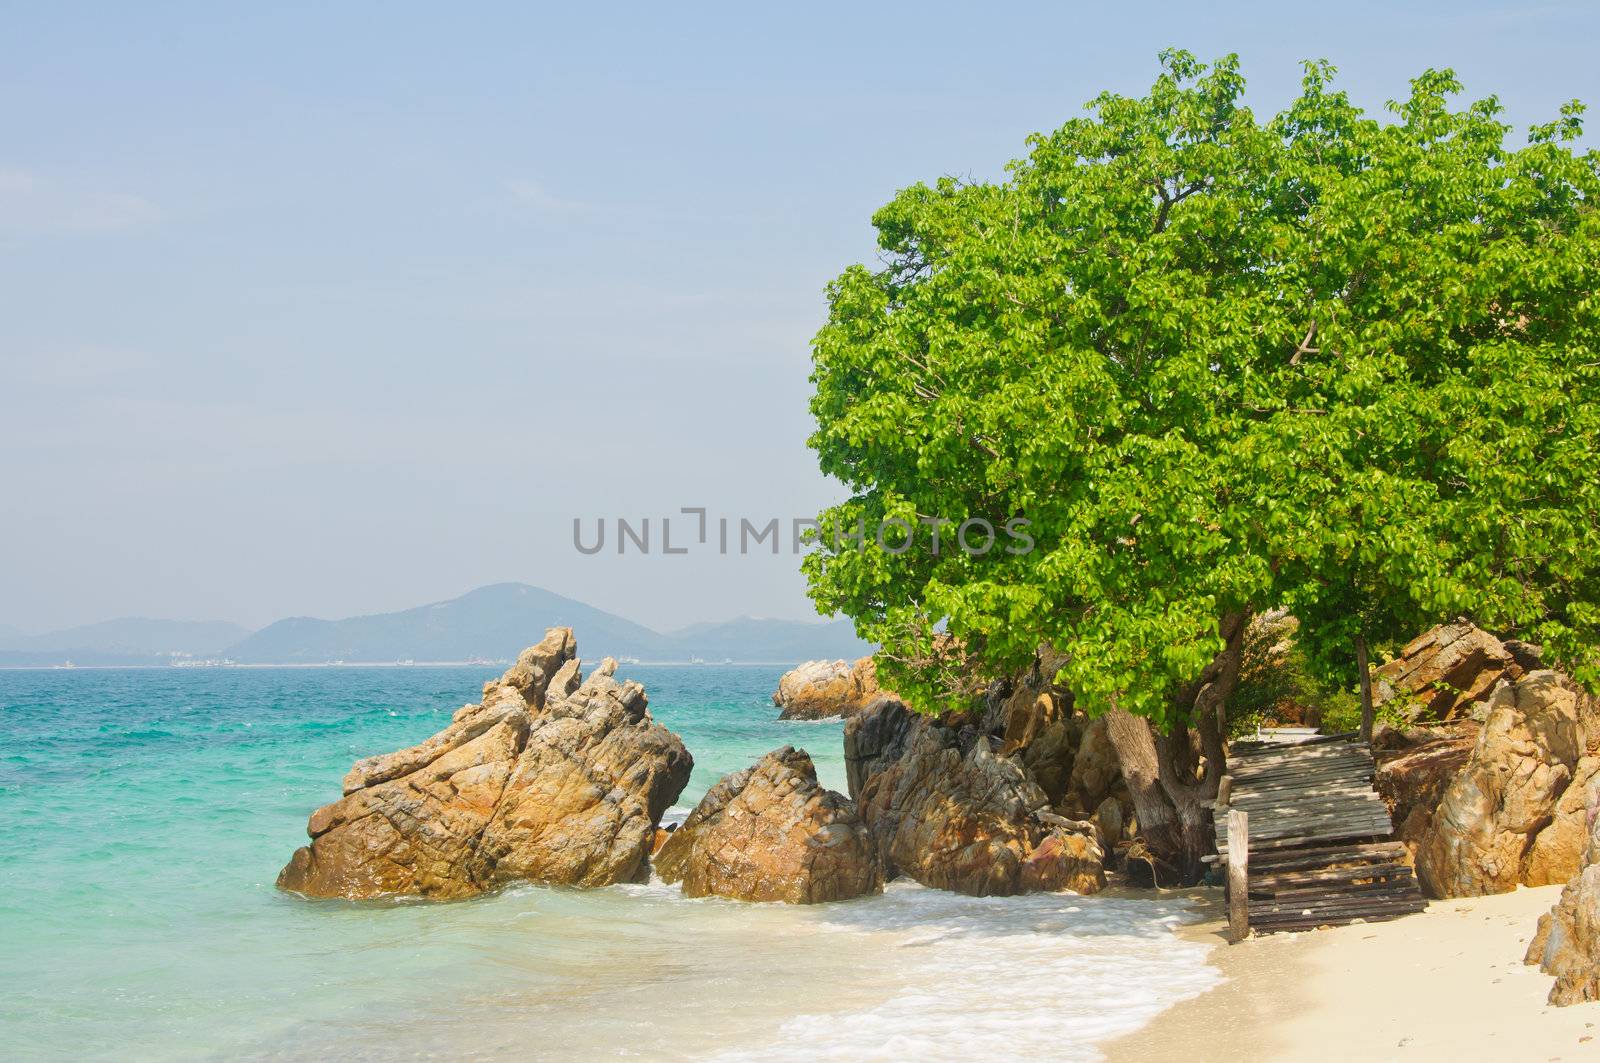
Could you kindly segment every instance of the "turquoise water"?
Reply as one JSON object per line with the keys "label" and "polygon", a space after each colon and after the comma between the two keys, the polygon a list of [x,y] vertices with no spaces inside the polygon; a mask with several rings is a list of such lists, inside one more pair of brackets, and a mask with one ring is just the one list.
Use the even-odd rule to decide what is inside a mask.
{"label": "turquoise water", "polygon": [[[584,892],[523,886],[467,903],[371,905],[307,901],[275,890],[276,872],[303,838],[306,815],[339,794],[339,781],[354,759],[412,744],[441,728],[457,707],[475,699],[490,668],[388,668],[0,671],[0,1040],[11,1058],[579,1058],[780,1058],[800,1044],[803,1058],[889,1058],[917,1048],[936,1058],[951,1042],[938,1036],[934,996],[966,979],[1033,980],[1053,970],[1056,985],[1074,984],[1074,1003],[1041,1033],[1050,1058],[1093,1058],[1092,1044],[1214,980],[1200,946],[1177,943],[1169,929],[1186,915],[1180,902],[1057,896],[984,902],[898,884],[884,897],[808,909],[687,900],[661,883]],[[844,788],[839,723],[779,723],[769,699],[779,668],[631,666],[621,672],[646,684],[654,716],[682,736],[697,760],[684,807],[720,777],[785,742],[811,751],[825,785]],[[1021,1011],[1000,1035],[1015,1048],[1018,1025],[1040,1020]],[[1145,973],[1110,975],[1141,954]],[[1118,1019],[1090,1014],[1102,993]]]}

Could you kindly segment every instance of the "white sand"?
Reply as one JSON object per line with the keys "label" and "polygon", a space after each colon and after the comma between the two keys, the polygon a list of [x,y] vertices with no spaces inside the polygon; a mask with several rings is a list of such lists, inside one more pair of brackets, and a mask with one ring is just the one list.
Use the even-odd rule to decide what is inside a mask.
{"label": "white sand", "polygon": [[1545,1003],[1553,979],[1521,961],[1538,918],[1554,904],[1562,887],[1549,886],[1490,897],[1431,902],[1427,912],[1394,921],[1304,933],[1271,935],[1236,945],[1222,944],[1223,925],[1215,920],[1192,931],[1217,943],[1209,958],[1228,978],[1222,986],[1167,1010],[1138,1032],[1105,1046],[1112,1063],[1295,1061],[1567,1061],[1600,1060],[1600,1002],[1558,1009]]}

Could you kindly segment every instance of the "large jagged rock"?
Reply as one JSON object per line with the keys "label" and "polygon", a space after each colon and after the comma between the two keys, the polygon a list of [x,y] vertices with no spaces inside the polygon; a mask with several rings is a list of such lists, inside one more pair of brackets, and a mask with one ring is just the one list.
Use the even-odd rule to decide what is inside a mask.
{"label": "large jagged rock", "polygon": [[[1434,628],[1407,644],[1398,657],[1375,670],[1374,701],[1380,705],[1395,701],[1415,721],[1450,720],[1487,695],[1501,679],[1517,680],[1525,671],[1507,645],[1463,618]],[[1518,642],[1517,648],[1532,650]]]}
{"label": "large jagged rock", "polygon": [[[1071,890],[1089,894],[1104,887],[1103,855],[1093,823],[1069,820],[1051,812],[1048,797],[1015,758],[995,755],[988,736],[970,728],[958,733],[891,701],[873,706],[870,719],[850,721],[857,737],[855,764],[876,769],[862,772],[857,809],[871,830],[889,874],[903,873],[928,886],[979,896],[1002,896],[1042,890]],[[863,757],[862,735],[883,739],[871,744],[872,755]]]}
{"label": "large jagged rock", "polygon": [[1106,732],[1104,718],[1092,720],[1074,709],[1074,695],[1053,680],[1067,659],[1048,646],[1040,646],[1032,670],[994,683],[988,692],[980,729],[1000,740],[1000,754],[1018,756],[1032,779],[1044,790],[1055,810],[1070,819],[1092,819],[1108,799],[1116,799],[1128,816],[1132,808],[1121,773],[1120,762]]}
{"label": "large jagged rock", "polygon": [[814,903],[847,899],[882,890],[882,875],[872,837],[848,799],[819,785],[812,761],[805,752],[786,746],[763,757],[752,767],[730,775],[711,788],[679,828],[669,836],[655,858],[656,871],[667,883],[681,882],[684,894],[694,897],[714,895],[744,900]]}
{"label": "large jagged rock", "polygon": [[449,726],[416,747],[359,761],[344,780],[345,797],[312,813],[307,827],[312,844],[297,850],[277,880],[280,888],[314,896],[358,899],[410,895],[441,899],[470,896],[515,880],[588,887],[644,879],[659,818],[687,783],[693,760],[678,737],[652,721],[642,686],[614,681],[615,661],[607,657],[587,681],[582,679],[571,629],[557,628],[524,654],[499,682],[486,684],[483,702],[458,710]]}
{"label": "large jagged rock", "polygon": [[1391,747],[1379,751],[1380,762],[1376,771],[1375,786],[1389,808],[1397,839],[1406,844],[1414,862],[1418,846],[1431,830],[1434,813],[1451,783],[1467,763],[1476,744],[1479,726],[1469,720],[1445,728],[1419,729],[1408,732],[1389,731],[1384,734]]}
{"label": "large jagged rock", "polygon": [[806,662],[783,675],[773,696],[773,703],[782,709],[779,720],[811,720],[853,716],[877,699],[888,694],[878,686],[875,662],[869,655],[851,664],[841,660],[831,662],[820,660]]}
{"label": "large jagged rock", "polygon": [[1552,911],[1541,917],[1525,957],[1525,962],[1539,965],[1544,972],[1557,978],[1547,999],[1553,1004],[1563,1005],[1600,1000],[1600,784],[1592,783],[1585,790],[1583,823],[1585,847],[1581,869],[1568,882]]}
{"label": "large jagged rock", "polygon": [[1552,821],[1535,836],[1526,856],[1521,881],[1527,887],[1558,884],[1569,880],[1575,867],[1581,867],[1587,844],[1585,816],[1586,795],[1590,786],[1600,775],[1600,756],[1589,755],[1581,758],[1573,769],[1572,778],[1556,803]]}
{"label": "large jagged rock", "polygon": [[1506,892],[1521,884],[1543,884],[1568,878],[1578,869],[1582,790],[1568,799],[1565,795],[1576,778],[1593,776],[1598,762],[1586,750],[1584,716],[1591,708],[1589,700],[1567,677],[1548,669],[1500,681],[1484,704],[1485,720],[1464,767],[1451,779],[1416,847],[1418,878],[1429,896],[1454,897]]}
{"label": "large jagged rock", "polygon": [[904,753],[911,735],[920,724],[921,718],[896,699],[882,698],[846,721],[843,738],[848,793],[851,799],[858,802],[867,780],[897,761]]}

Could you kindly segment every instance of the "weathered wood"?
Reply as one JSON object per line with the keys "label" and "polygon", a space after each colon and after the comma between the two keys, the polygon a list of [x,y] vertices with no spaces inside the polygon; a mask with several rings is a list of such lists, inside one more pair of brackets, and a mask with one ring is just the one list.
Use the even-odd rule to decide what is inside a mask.
{"label": "weathered wood", "polygon": [[1232,775],[1224,775],[1219,782],[1219,786],[1214,808],[1219,809],[1225,809],[1229,807],[1232,791],[1233,779]]}
{"label": "weathered wood", "polygon": [[1327,859],[1337,855],[1347,859],[1366,857],[1382,861],[1393,859],[1403,859],[1408,852],[1402,843],[1394,841],[1383,841],[1374,843],[1329,846],[1255,854],[1252,860],[1252,867],[1258,868],[1307,859]]}
{"label": "weathered wood", "polygon": [[1350,888],[1358,888],[1361,881],[1392,881],[1412,878],[1413,872],[1408,864],[1368,864],[1355,867],[1331,869],[1323,868],[1252,876],[1249,882],[1251,895],[1278,896],[1299,890],[1326,886],[1332,884],[1349,884]]}
{"label": "weathered wood", "polygon": [[1229,811],[1227,818],[1229,834],[1236,841],[1228,855],[1228,883],[1230,928],[1232,941],[1236,943],[1248,937],[1250,932],[1250,908],[1248,888],[1248,813],[1235,809]]}
{"label": "weathered wood", "polygon": [[[1214,806],[1218,858],[1227,862],[1231,939],[1239,940],[1246,935],[1395,918],[1425,907],[1403,845],[1391,840],[1394,826],[1387,808],[1373,786],[1375,766],[1369,745],[1343,737],[1294,745],[1277,744],[1230,755],[1229,774]],[[1243,886],[1237,885],[1237,865],[1243,865]]]}

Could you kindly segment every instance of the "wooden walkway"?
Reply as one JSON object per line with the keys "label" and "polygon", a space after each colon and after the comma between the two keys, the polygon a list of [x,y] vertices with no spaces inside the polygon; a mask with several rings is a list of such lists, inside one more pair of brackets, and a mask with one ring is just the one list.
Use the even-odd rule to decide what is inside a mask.
{"label": "wooden walkway", "polygon": [[1228,775],[1214,807],[1219,859],[1229,863],[1229,811],[1247,813],[1246,861],[1249,929],[1257,933],[1310,929],[1321,926],[1388,920],[1422,910],[1425,906],[1404,846],[1392,838],[1393,826],[1386,806],[1374,788],[1374,762],[1369,745],[1350,736],[1333,736],[1301,742],[1236,748],[1230,757]]}

